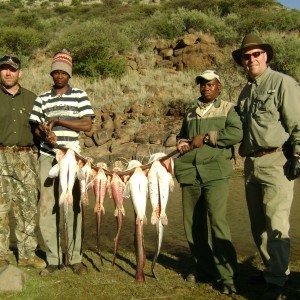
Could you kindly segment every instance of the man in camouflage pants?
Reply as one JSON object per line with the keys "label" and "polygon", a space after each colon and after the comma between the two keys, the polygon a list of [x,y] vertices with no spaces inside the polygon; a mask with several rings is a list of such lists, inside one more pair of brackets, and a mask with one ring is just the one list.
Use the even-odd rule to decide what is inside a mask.
{"label": "man in camouflage pants", "polygon": [[6,55],[0,59],[0,76],[1,80],[0,91],[0,100],[1,104],[0,117],[1,126],[0,129],[0,268],[5,267],[9,264],[9,256],[8,258],[10,231],[9,212],[12,206],[16,222],[15,233],[17,239],[18,257],[18,266],[31,266],[37,268],[44,268],[46,265],[45,261],[35,255],[35,251],[37,246],[37,240],[35,235],[38,192],[37,160],[34,154],[33,149],[34,143],[32,131],[29,121],[29,117],[36,95],[20,86],[18,81],[22,73],[20,61],[17,57]]}

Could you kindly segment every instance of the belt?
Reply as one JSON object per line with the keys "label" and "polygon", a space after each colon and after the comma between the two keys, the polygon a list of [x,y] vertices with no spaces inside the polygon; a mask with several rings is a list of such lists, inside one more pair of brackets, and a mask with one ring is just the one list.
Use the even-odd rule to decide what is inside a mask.
{"label": "belt", "polygon": [[11,150],[15,152],[24,151],[28,152],[32,150],[32,147],[28,146],[15,146],[17,145],[10,146],[6,146],[0,145],[0,150]]}
{"label": "belt", "polygon": [[251,153],[251,154],[247,155],[250,157],[258,157],[262,156],[276,152],[282,151],[282,148],[280,147],[278,148],[266,149],[262,149]]}

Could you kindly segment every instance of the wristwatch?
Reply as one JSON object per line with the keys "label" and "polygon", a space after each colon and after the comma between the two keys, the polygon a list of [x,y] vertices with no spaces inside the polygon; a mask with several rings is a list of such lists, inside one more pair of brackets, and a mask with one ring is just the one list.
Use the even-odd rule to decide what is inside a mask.
{"label": "wristwatch", "polygon": [[203,140],[203,143],[209,145],[210,143],[210,138],[208,134],[206,134]]}

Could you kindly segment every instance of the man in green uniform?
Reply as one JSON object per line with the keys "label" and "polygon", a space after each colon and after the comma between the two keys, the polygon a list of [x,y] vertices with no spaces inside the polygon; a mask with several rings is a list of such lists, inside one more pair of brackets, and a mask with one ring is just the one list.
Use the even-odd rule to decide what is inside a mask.
{"label": "man in green uniform", "polygon": [[20,61],[17,57],[6,55],[0,59],[0,76],[1,80],[0,91],[0,101],[1,105],[0,116],[0,223],[0,268],[9,265],[9,259],[8,255],[10,230],[9,223],[9,211],[12,206],[16,222],[15,234],[17,239],[18,257],[18,265],[23,266],[30,266],[43,269],[46,265],[45,261],[35,255],[35,251],[37,246],[37,241],[35,233],[38,189],[37,180],[38,176],[37,171],[37,159],[34,155],[33,150],[34,143],[32,131],[29,121],[29,117],[36,95],[19,85],[18,81],[22,74],[21,65]]}
{"label": "man in green uniform", "polygon": [[[226,218],[227,200],[229,188],[229,178],[232,172],[233,145],[241,141],[242,137],[242,125],[233,103],[222,100],[220,96],[221,82],[219,74],[213,70],[207,70],[195,79],[200,86],[201,95],[196,104],[186,114],[178,139],[178,149],[181,154],[175,161],[175,175],[182,188],[183,218],[185,231],[192,255],[196,262],[195,271],[187,276],[187,280],[192,282],[212,280],[224,294],[236,294],[234,276],[237,270],[237,262],[236,253],[231,241],[230,230]],[[207,219],[208,215],[210,223],[212,243],[210,248]]]}
{"label": "man in green uniform", "polygon": [[300,175],[300,166],[299,162],[300,152],[300,91],[299,84],[292,78],[286,75],[272,70],[268,65],[274,55],[271,45],[264,43],[257,35],[249,34],[244,37],[241,47],[232,53],[234,60],[248,72],[248,82],[241,92],[238,101],[238,111],[242,119],[244,131],[243,138],[240,148],[240,154],[245,157],[245,179],[246,197],[251,224],[252,234],[265,266],[264,277],[266,284],[266,289],[263,295],[263,299],[278,299],[288,277],[289,271],[290,240],[289,235],[289,218],[293,195],[293,179]]}

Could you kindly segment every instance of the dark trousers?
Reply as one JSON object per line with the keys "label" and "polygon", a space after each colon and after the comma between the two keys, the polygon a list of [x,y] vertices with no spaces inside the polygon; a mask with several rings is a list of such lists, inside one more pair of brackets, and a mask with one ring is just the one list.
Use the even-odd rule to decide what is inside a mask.
{"label": "dark trousers", "polygon": [[237,270],[237,260],[236,253],[231,241],[231,236],[229,226],[226,218],[227,204],[227,200],[229,188],[229,184],[228,179],[222,179],[208,182],[202,185],[199,181],[192,185],[182,185],[183,221],[187,240],[192,254],[196,262],[196,271],[200,275],[212,275],[217,281],[221,281],[225,283],[233,283],[233,277]]}

